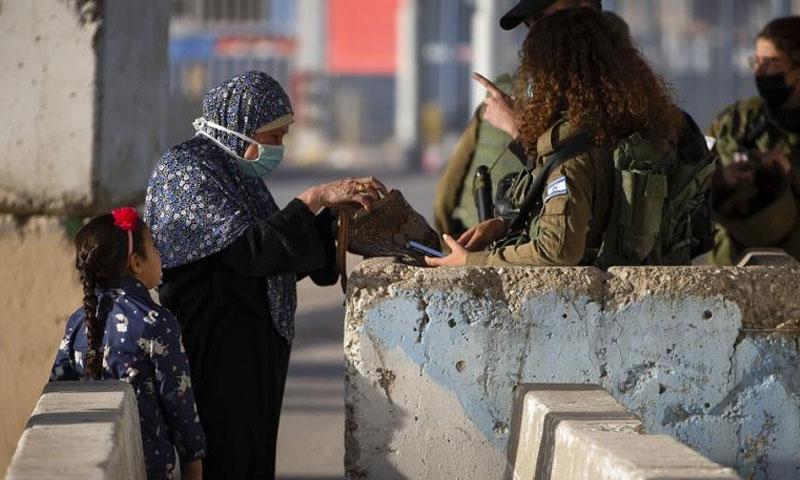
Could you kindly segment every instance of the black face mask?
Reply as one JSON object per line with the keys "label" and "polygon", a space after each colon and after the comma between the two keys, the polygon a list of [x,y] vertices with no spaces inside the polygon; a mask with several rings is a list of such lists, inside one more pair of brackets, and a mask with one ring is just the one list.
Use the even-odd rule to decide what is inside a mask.
{"label": "black face mask", "polygon": [[760,75],[756,76],[756,82],[759,93],[766,102],[768,107],[772,110],[778,110],[790,97],[794,89],[786,84],[785,73],[776,73],[778,74]]}
{"label": "black face mask", "polygon": [[770,115],[774,122],[784,129],[792,133],[800,134],[800,108],[796,109],[782,109]]}

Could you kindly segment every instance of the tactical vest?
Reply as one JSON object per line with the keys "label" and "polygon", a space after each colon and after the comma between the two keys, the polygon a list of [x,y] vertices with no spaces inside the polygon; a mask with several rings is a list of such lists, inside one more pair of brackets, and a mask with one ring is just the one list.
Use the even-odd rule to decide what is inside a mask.
{"label": "tactical vest", "polygon": [[637,133],[619,142],[613,154],[615,176],[614,197],[609,223],[604,233],[602,245],[594,263],[601,268],[619,265],[689,265],[693,257],[712,246],[713,232],[710,195],[715,162],[710,154],[700,161],[682,156],[673,144],[660,139],[646,139]]}
{"label": "tactical vest", "polygon": [[[479,222],[474,196],[474,180],[477,169],[481,166],[488,166],[491,176],[492,192],[499,192],[498,184],[506,177],[513,178],[524,166],[520,159],[507,148],[512,138],[501,130],[494,127],[487,122],[481,121],[478,130],[478,142],[468,169],[465,173],[460,197],[457,205],[453,212],[453,216],[461,221],[465,228],[470,228]],[[514,78],[507,74],[503,74],[496,80],[495,85],[506,93],[511,94],[514,87]]]}
{"label": "tactical vest", "polygon": [[[688,265],[692,258],[710,248],[713,238],[710,191],[715,164],[714,158],[709,152],[696,125],[687,117],[687,127],[678,146],[665,140],[645,138],[639,134],[634,134],[620,141],[609,155],[614,165],[614,180],[612,205],[608,223],[603,233],[602,244],[598,251],[587,251],[582,263],[605,269],[611,266],[636,265]],[[567,140],[558,150],[572,150],[559,157],[558,151],[550,155],[551,159],[537,162],[537,168],[529,167],[519,174],[513,186],[506,195],[510,202],[518,206],[518,214],[524,214],[528,217],[511,224],[524,224],[525,228],[511,229],[507,237],[497,244],[495,248],[527,242],[538,235],[537,220],[541,209],[543,192],[530,192],[531,188],[540,188],[544,182],[536,182],[537,176],[546,175],[554,168],[549,162],[564,162],[581,154],[585,154],[594,147],[581,148]],[[524,203],[533,198],[538,199],[539,205],[527,212]]]}

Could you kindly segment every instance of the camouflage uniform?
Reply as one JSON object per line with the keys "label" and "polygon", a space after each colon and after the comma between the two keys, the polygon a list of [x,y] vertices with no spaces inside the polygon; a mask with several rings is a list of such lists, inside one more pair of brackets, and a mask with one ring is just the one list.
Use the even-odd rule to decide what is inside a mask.
{"label": "camouflage uniform", "polygon": [[714,188],[715,198],[715,215],[720,225],[711,259],[717,265],[731,265],[737,258],[743,249],[753,247],[777,247],[783,249],[796,258],[800,259],[800,222],[798,218],[798,205],[800,196],[800,133],[792,133],[782,128],[769,119],[765,102],[759,97],[737,102],[723,111],[713,123],[709,133],[716,139],[715,151],[723,165],[730,165],[736,152],[748,151],[751,158],[777,148],[790,160],[793,168],[788,178],[776,189],[768,191],[757,181],[753,184],[744,184],[730,189],[722,184],[721,175],[717,175]]}
{"label": "camouflage uniform", "polygon": [[[528,229],[531,241],[515,246],[509,246],[490,251],[468,253],[467,265],[499,266],[505,265],[569,266],[585,263],[591,252],[596,252],[601,245],[611,209],[614,174],[613,162],[608,151],[594,146],[588,151],[567,160],[559,167],[553,170],[548,177],[543,195],[543,209]],[[539,138],[537,144],[537,168],[541,167],[541,158],[556,151],[567,141],[581,133],[568,123],[563,123],[551,129]]]}
{"label": "camouflage uniform", "polygon": [[[478,215],[474,197],[473,183],[476,171],[481,166],[489,166],[492,183],[493,197],[498,190],[498,185],[503,178],[515,174],[524,168],[524,163],[507,148],[512,140],[510,136],[486,122],[482,121],[482,107],[475,114],[462,135],[444,172],[437,185],[437,191],[434,203],[434,213],[437,230],[457,237],[467,229],[478,223]],[[509,95],[513,91],[514,79],[511,75],[505,74],[496,79],[495,85]]]}

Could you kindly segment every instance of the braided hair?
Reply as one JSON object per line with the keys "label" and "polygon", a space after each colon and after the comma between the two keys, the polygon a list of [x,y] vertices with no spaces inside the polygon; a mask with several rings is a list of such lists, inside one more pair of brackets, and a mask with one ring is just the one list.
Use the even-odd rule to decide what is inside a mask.
{"label": "braided hair", "polygon": [[[128,233],[115,225],[113,214],[105,214],[91,220],[79,230],[75,238],[76,256],[75,266],[79,272],[83,293],[83,305],[88,346],[85,362],[85,377],[92,379],[100,379],[102,369],[102,356],[100,352],[105,330],[106,318],[98,318],[98,299],[95,293],[95,288],[102,287],[110,281],[131,275],[128,265]],[[143,220],[137,219],[136,224],[132,231],[133,252],[145,257],[144,246],[144,232],[147,227]]]}

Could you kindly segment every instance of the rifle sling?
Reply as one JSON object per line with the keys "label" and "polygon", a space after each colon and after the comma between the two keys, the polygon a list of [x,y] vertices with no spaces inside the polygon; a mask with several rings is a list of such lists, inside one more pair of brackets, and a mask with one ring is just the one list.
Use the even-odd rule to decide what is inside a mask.
{"label": "rifle sling", "polygon": [[589,151],[592,147],[590,136],[584,132],[568,140],[556,151],[543,157],[544,168],[536,177],[519,210],[508,231],[511,232],[516,232],[524,228],[527,221],[532,215],[537,215],[543,206],[542,199],[542,195],[546,186],[547,180],[552,172],[568,160]]}

